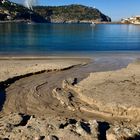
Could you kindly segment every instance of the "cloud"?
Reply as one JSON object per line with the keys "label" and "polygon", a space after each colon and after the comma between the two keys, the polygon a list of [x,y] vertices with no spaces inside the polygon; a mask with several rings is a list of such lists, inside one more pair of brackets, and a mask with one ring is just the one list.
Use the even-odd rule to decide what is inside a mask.
{"label": "cloud", "polygon": [[32,9],[33,5],[35,5],[37,2],[37,0],[25,0],[24,3],[25,7],[27,7],[29,9],[33,10],[33,7]]}

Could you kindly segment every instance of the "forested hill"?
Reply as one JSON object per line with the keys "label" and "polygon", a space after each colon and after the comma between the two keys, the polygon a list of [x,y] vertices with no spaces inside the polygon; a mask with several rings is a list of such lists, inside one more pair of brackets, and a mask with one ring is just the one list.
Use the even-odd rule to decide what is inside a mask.
{"label": "forested hill", "polygon": [[93,21],[95,22],[99,22],[106,21],[108,22],[112,20],[107,16],[100,12],[98,9],[81,5],[77,5],[59,6],[41,6],[33,7],[34,10],[33,11],[28,9],[21,5],[11,2],[7,0],[0,0],[0,21],[14,21],[18,20],[25,21],[25,22],[31,20],[35,22],[41,22],[60,23],[88,23]]}
{"label": "forested hill", "polygon": [[97,9],[92,7],[89,7],[81,5],[69,5],[65,6],[38,6],[34,8],[37,13],[38,13],[51,22],[88,22],[95,21],[100,22],[104,21],[109,22],[111,21],[111,18],[105,15]]}
{"label": "forested hill", "polygon": [[[28,9],[21,5],[11,2],[7,0],[0,0],[0,21],[13,21],[17,20],[22,21],[26,21],[31,20],[35,22],[47,22],[44,17],[43,17],[37,13],[35,13],[35,12]],[[31,18],[30,16],[31,14]]]}

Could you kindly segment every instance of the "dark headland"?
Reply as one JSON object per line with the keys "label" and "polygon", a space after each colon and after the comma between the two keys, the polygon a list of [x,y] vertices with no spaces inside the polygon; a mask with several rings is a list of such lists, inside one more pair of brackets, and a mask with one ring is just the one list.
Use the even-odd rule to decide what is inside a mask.
{"label": "dark headland", "polygon": [[21,5],[11,2],[7,0],[0,0],[0,21],[7,21],[11,22],[18,21],[23,21],[25,22],[31,20],[34,22],[45,23],[43,22],[50,23],[82,23],[101,22],[110,22],[111,20],[111,18],[107,16],[100,11],[98,9],[81,5],[76,5],[58,6],[37,6],[32,9],[34,9],[33,11]]}

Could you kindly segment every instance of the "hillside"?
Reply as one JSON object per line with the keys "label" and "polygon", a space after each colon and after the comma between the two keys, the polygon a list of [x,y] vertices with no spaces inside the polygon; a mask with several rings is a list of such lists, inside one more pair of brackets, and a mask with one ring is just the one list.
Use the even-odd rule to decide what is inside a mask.
{"label": "hillside", "polygon": [[128,24],[136,24],[140,25],[140,16],[132,16],[134,17],[124,18],[121,20],[121,23]]}
{"label": "hillside", "polygon": [[60,22],[64,23],[79,22],[92,22],[92,21],[96,22],[100,22],[104,21],[109,22],[111,21],[111,18],[105,15],[98,10],[98,9],[81,5],[69,5],[65,6],[38,6],[34,8],[36,12],[43,16],[46,19],[51,22]]}
{"label": "hillside", "polygon": [[93,21],[96,22],[100,22],[104,21],[108,22],[112,20],[107,16],[101,13],[98,9],[81,5],[77,5],[59,6],[39,6],[32,8],[35,10],[33,11],[28,9],[21,5],[11,2],[7,0],[0,0],[0,21],[18,21],[16,20],[22,21],[26,21],[24,22],[31,20],[34,22],[40,22],[61,23],[89,23]]}
{"label": "hillside", "polygon": [[[32,11],[26,8],[21,5],[11,2],[7,0],[0,0],[0,21],[15,21],[13,20],[27,21],[31,19],[31,20],[35,22],[46,22],[46,20],[40,15],[39,14]],[[31,14],[31,18],[30,17]]]}

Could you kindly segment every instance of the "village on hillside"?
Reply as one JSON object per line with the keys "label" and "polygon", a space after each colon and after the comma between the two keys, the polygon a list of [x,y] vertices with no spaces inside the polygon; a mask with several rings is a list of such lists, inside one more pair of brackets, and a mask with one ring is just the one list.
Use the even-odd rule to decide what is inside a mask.
{"label": "village on hillside", "polygon": [[130,24],[140,24],[140,15],[136,16],[133,16],[129,18],[123,18],[121,21],[121,22],[127,24],[125,23]]}

